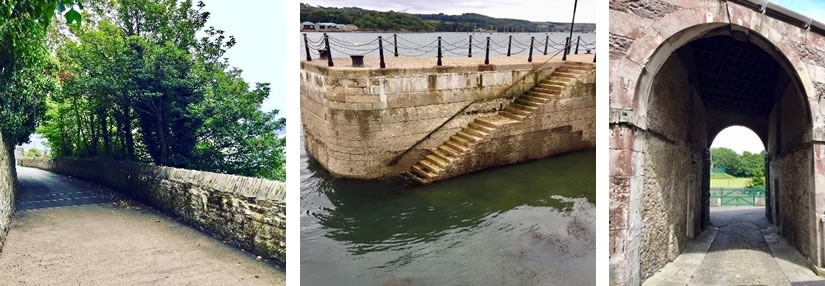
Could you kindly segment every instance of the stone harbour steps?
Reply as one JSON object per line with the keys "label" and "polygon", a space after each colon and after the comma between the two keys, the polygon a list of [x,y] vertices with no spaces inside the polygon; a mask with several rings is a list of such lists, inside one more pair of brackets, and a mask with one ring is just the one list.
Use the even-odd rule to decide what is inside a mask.
{"label": "stone harbour steps", "polygon": [[446,142],[432,150],[402,175],[414,184],[427,184],[444,178],[448,169],[453,163],[462,159],[476,146],[489,138],[491,134],[506,125],[521,122],[530,117],[545,104],[559,97],[583,76],[595,69],[595,64],[589,63],[567,62],[537,84],[530,90],[513,101],[506,107],[493,116],[477,118],[448,139]]}

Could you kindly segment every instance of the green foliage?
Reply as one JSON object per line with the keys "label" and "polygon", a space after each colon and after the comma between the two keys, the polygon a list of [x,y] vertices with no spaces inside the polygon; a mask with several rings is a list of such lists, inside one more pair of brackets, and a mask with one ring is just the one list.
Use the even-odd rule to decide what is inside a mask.
{"label": "green foliage", "polygon": [[45,98],[58,90],[55,65],[50,61],[46,43],[46,34],[56,10],[62,13],[69,7],[66,18],[74,23],[80,23],[80,15],[74,8],[74,4],[80,4],[79,1],[69,0],[0,0],[0,129],[13,144],[26,142],[45,112]]}
{"label": "green foliage", "polygon": [[225,36],[223,31],[204,27],[209,16],[201,2],[195,5],[190,1],[123,0],[101,8],[104,20],[83,25],[75,31],[76,42],[70,41],[57,49],[62,87],[62,92],[51,97],[47,103],[46,121],[37,130],[47,137],[55,157],[100,157],[127,160],[149,161],[161,165],[284,180],[284,138],[277,136],[275,132],[284,128],[285,120],[276,118],[278,111],[262,112],[259,107],[270,93],[269,84],[258,84],[253,90],[241,77],[241,71],[233,68],[223,58],[224,53],[235,44],[234,38]]}
{"label": "green foliage", "polygon": [[741,156],[729,148],[715,148],[711,150],[712,154],[712,163],[714,168],[725,168],[727,173],[736,177],[753,177],[759,174],[764,174],[765,155],[764,151],[760,153],[756,154],[745,151]]}
{"label": "green foliage", "polygon": [[38,149],[34,148],[30,148],[23,153],[24,157],[33,158],[40,158],[45,157],[45,153],[42,151]]}

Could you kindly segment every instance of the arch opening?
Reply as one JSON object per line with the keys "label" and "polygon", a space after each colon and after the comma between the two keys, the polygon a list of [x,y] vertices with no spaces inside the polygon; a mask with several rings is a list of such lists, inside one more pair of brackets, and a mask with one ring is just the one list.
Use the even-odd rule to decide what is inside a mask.
{"label": "arch opening", "polygon": [[793,66],[775,45],[756,32],[740,26],[715,23],[690,27],[664,41],[648,59],[638,81],[636,98],[637,125],[642,130],[644,155],[639,165],[642,175],[640,192],[632,193],[630,199],[638,201],[640,216],[638,224],[639,250],[639,278],[643,281],[674,259],[684,250],[688,242],[710,226],[711,146],[718,134],[730,126],[742,126],[754,132],[766,149],[765,168],[767,210],[764,216],[778,226],[782,235],[805,256],[811,257],[816,236],[807,215],[813,193],[809,186],[813,184],[813,162],[809,160],[812,150],[810,139],[813,122],[805,87]]}

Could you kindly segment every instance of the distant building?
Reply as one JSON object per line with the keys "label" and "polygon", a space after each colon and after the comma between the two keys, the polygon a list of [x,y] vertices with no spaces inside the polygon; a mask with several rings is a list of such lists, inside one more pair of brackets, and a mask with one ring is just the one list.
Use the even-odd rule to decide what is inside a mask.
{"label": "distant building", "polygon": [[346,24],[339,24],[330,22],[326,22],[312,23],[313,22],[301,22],[301,30],[304,31],[330,32],[340,31],[344,32],[355,31],[359,29],[356,25]]}

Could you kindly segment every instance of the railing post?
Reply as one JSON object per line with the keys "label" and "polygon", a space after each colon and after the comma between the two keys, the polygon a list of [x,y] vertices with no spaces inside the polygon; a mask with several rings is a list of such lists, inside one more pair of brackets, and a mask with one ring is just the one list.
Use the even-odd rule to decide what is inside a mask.
{"label": "railing post", "polygon": [[567,60],[567,56],[569,49],[568,49],[570,45],[569,46],[570,39],[568,36],[565,40],[565,45],[563,48],[563,56],[562,60],[565,61]]}
{"label": "railing post", "polygon": [[307,61],[311,61],[312,59],[310,54],[310,50],[308,44],[308,40],[307,35],[308,34],[304,33],[304,41],[305,45],[306,59]]}
{"label": "railing post", "polygon": [[512,39],[512,35],[509,36],[508,46],[507,57],[510,57],[511,55],[511,49]]}
{"label": "railing post", "polygon": [[545,44],[543,55],[547,55],[547,53],[549,42],[549,35],[546,35]]}
{"label": "railing post", "polygon": [[441,36],[439,36],[438,39],[438,43],[437,60],[437,66],[442,66],[442,57],[441,40]]}
{"label": "railing post", "polygon": [[380,67],[382,69],[386,67],[384,59],[383,47],[383,43],[382,36],[378,36],[379,46]]}
{"label": "railing post", "polygon": [[394,56],[397,57],[399,56],[398,52],[397,39],[397,34],[392,35],[394,36]]}
{"label": "railing post", "polygon": [[532,62],[532,58],[534,42],[534,37],[531,36],[531,41],[529,53],[528,60],[528,62]]}
{"label": "railing post", "polygon": [[472,56],[472,35],[469,35],[469,45],[468,58],[471,58]]}
{"label": "railing post", "polygon": [[331,48],[329,42],[328,36],[325,32],[324,34],[325,48],[327,53],[328,65],[329,67],[333,67],[334,65],[331,53]]}
{"label": "railing post", "polygon": [[594,53],[593,63],[596,63],[596,54]]}
{"label": "railing post", "polygon": [[488,36],[486,40],[486,50],[485,61],[485,65],[489,65],[489,59],[490,41],[490,37]]}
{"label": "railing post", "polygon": [[581,36],[579,35],[577,38],[577,42],[575,52],[575,54],[578,54],[580,41],[581,40]]}

